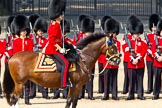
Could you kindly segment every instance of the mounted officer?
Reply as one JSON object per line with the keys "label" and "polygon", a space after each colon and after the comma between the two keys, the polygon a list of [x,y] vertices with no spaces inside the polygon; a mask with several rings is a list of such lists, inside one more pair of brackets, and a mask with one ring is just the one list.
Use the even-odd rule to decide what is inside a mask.
{"label": "mounted officer", "polygon": [[47,54],[53,57],[53,59],[55,59],[60,62],[61,66],[62,66],[61,73],[61,88],[66,88],[67,84],[67,76],[68,68],[69,64],[67,60],[61,53],[66,53],[66,50],[63,48],[61,47],[64,47],[62,30],[61,29],[60,23],[62,19],[62,15],[65,11],[66,2],[63,0],[51,0],[49,5],[48,8],[48,14],[50,18],[51,22],[48,28],[48,41],[43,52],[41,53]]}

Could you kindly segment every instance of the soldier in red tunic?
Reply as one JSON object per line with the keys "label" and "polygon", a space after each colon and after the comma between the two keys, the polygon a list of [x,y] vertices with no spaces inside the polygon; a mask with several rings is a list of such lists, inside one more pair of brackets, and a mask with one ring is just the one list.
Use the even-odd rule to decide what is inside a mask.
{"label": "soldier in red tunic", "polygon": [[143,100],[145,99],[144,94],[143,82],[144,72],[145,65],[144,60],[145,55],[147,50],[147,46],[145,42],[140,38],[140,35],[144,33],[143,32],[144,28],[142,23],[137,17],[133,17],[135,18],[131,19],[130,24],[128,27],[130,32],[132,36],[132,39],[130,41],[131,44],[130,44],[125,47],[129,47],[131,49],[128,54],[129,54],[128,68],[128,72],[130,76],[129,77],[129,94],[126,100],[133,100],[134,98],[134,93],[135,83],[137,86],[137,94],[138,94],[137,98],[141,100]]}
{"label": "soldier in red tunic", "polygon": [[11,30],[10,27],[11,29],[11,24],[14,18],[14,16],[9,16],[7,20],[6,28],[7,34],[6,32],[6,37],[1,41],[2,43],[1,47],[0,45],[1,50],[0,48],[1,52],[1,55],[0,53],[1,57],[1,85],[3,82],[3,78],[5,70],[5,68],[8,63],[7,63],[9,58],[13,55],[13,40],[14,36],[11,34]]}
{"label": "soldier in red tunic", "polygon": [[[117,93],[118,91],[117,80],[118,70],[118,66],[116,66],[109,61],[108,62],[109,62],[105,70],[104,75],[104,97],[103,95],[102,100],[108,100],[109,98],[110,88],[111,86],[112,98],[114,100],[119,100]],[[108,18],[110,19],[107,19],[104,25],[104,29],[103,29],[105,33],[105,34],[109,35],[113,35],[113,42],[115,43],[119,53],[120,53],[120,42],[118,41],[116,36],[119,34],[119,21],[118,23],[115,19],[111,18]],[[105,57],[104,63],[103,65],[105,66],[107,62],[106,59]]]}
{"label": "soldier in red tunic", "polygon": [[154,41],[152,48],[153,46],[153,51],[152,51],[154,59],[153,63],[154,69],[154,84],[153,93],[153,97],[152,99],[154,100],[159,99],[159,96],[161,88],[161,80],[162,64],[162,20],[160,20],[157,25],[157,35],[159,35],[155,37],[155,43]]}
{"label": "soldier in red tunic", "polygon": [[[65,53],[66,52],[64,48],[62,48],[62,39],[63,39],[60,23],[62,19],[62,14],[65,10],[65,1],[61,0],[51,0],[48,8],[48,12],[51,22],[48,29],[48,41],[45,47],[45,51],[44,49],[43,53],[46,54],[53,56],[54,59],[58,60],[61,64],[62,68],[63,67],[61,71],[61,88],[66,88],[67,76],[68,68],[69,64],[67,60],[61,53]],[[61,52],[58,52],[59,51]]]}
{"label": "soldier in red tunic", "polygon": [[[103,93],[104,91],[104,74],[100,74],[98,80],[98,93]],[[106,56],[103,54],[101,54],[98,59],[98,65],[99,71],[100,73],[103,69],[104,68],[103,65],[105,62]],[[103,16],[103,18],[101,20],[101,32],[105,31],[104,30],[104,25],[106,20],[111,18],[111,16]]]}
{"label": "soldier in red tunic", "polygon": [[[11,29],[14,31],[12,31],[16,36],[16,37],[13,41],[13,54],[15,54],[22,51],[28,51],[32,52],[33,50],[33,43],[31,39],[27,38],[27,36],[28,36],[30,32],[30,28],[29,21],[27,17],[23,15],[19,15],[15,16],[15,17],[11,25]],[[26,82],[24,90],[25,92],[25,104],[30,105],[31,103],[29,101],[29,92],[30,84],[28,80],[27,83]]]}
{"label": "soldier in red tunic", "polygon": [[153,91],[153,74],[154,76],[153,67],[153,62],[154,60],[152,52],[152,46],[155,41],[156,31],[156,27],[159,20],[161,19],[159,15],[157,14],[152,14],[149,18],[149,28],[151,33],[149,33],[146,35],[148,39],[145,39],[147,43],[148,49],[147,48],[146,58],[147,74],[148,76],[147,89],[146,93],[149,94]]}

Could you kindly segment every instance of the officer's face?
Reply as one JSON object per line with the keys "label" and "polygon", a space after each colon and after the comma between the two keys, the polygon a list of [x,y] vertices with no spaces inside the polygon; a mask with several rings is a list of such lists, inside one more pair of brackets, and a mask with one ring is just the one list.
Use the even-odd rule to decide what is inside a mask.
{"label": "officer's face", "polygon": [[44,32],[42,30],[38,30],[37,33],[38,36],[40,37],[44,36]]}
{"label": "officer's face", "polygon": [[162,31],[160,31],[160,35],[162,38]]}
{"label": "officer's face", "polygon": [[22,30],[20,33],[21,38],[22,37],[26,37],[27,33],[27,31],[26,30]]}
{"label": "officer's face", "polygon": [[152,32],[156,33],[157,28],[155,27],[157,26],[154,26],[151,28]]}
{"label": "officer's face", "polygon": [[135,39],[139,39],[140,38],[140,34],[133,34],[133,36]]}

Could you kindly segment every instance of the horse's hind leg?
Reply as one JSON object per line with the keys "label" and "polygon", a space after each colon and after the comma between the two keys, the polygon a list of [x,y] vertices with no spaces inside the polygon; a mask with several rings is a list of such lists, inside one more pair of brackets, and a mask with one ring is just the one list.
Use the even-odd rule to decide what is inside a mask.
{"label": "horse's hind leg", "polygon": [[13,105],[16,105],[20,96],[23,86],[23,84],[15,84],[15,87],[13,93],[11,95],[11,103],[13,103]]}
{"label": "horse's hind leg", "polygon": [[70,108],[70,106],[72,102],[72,98],[70,97],[68,97],[67,100],[65,108]]}

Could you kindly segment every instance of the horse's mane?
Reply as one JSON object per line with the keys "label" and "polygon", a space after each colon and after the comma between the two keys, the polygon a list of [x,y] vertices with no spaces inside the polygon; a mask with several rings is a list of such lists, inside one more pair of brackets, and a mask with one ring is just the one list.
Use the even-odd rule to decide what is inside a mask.
{"label": "horse's mane", "polygon": [[79,60],[79,56],[76,49],[73,47],[73,45],[66,42],[65,41],[65,46],[66,50],[69,49],[71,49],[67,52],[68,53],[64,55],[67,60],[71,63],[72,62],[77,62]]}
{"label": "horse's mane", "polygon": [[85,38],[78,43],[76,47],[78,48],[76,49],[80,49],[80,50],[84,48],[85,46],[94,41],[106,36],[105,34],[101,33],[94,33],[90,35]]}

